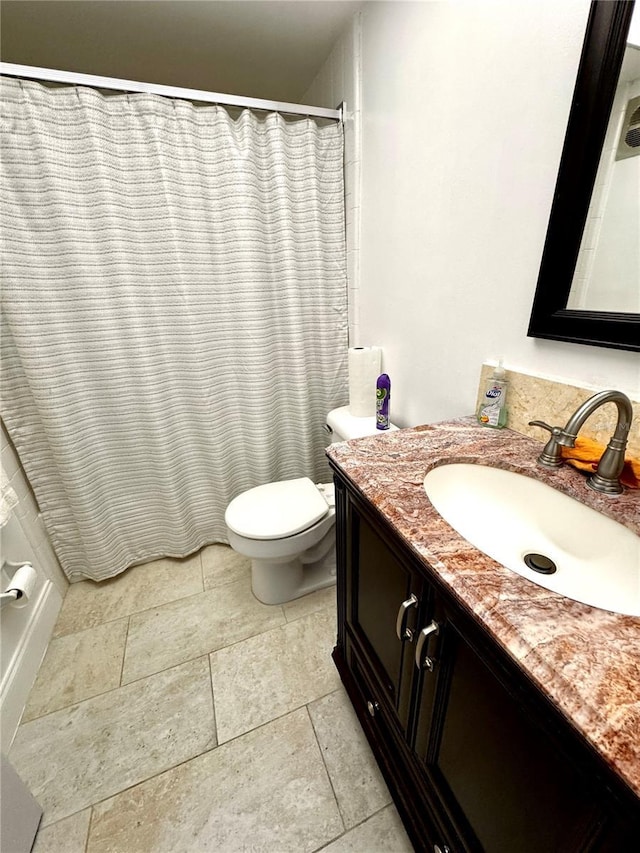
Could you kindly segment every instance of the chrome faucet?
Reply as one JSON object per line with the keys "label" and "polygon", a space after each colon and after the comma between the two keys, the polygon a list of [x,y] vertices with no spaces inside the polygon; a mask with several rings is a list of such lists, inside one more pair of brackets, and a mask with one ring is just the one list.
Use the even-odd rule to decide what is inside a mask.
{"label": "chrome faucet", "polygon": [[598,492],[608,495],[622,494],[623,488],[619,480],[624,464],[624,457],[633,414],[630,400],[624,393],[613,390],[606,390],[596,394],[582,404],[569,419],[564,428],[552,427],[541,421],[530,421],[529,426],[539,426],[550,431],[551,436],[537,460],[541,465],[552,468],[559,467],[562,463],[561,446],[573,447],[580,429],[588,417],[604,404],[612,402],[617,406],[618,414],[615,430],[599,461],[596,471],[588,479],[588,486]]}

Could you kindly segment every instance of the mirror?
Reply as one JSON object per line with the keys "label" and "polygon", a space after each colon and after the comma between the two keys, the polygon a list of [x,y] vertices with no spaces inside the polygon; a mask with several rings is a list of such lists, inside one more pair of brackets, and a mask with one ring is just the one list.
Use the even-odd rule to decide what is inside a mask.
{"label": "mirror", "polygon": [[[614,160],[623,116],[615,111],[636,84],[622,81],[622,91],[616,96],[619,80],[628,74],[629,62],[623,66],[634,5],[630,0],[595,0],[591,6],[554,197],[529,328],[529,336],[637,351],[640,347],[640,282],[638,276],[640,247],[639,192],[640,156],[626,157],[636,175],[635,181],[620,180],[619,175],[626,175],[630,169],[615,170],[624,160]],[[616,195],[609,191],[615,174],[627,201],[631,187],[635,193],[635,233],[632,228],[630,242],[621,253],[619,242],[607,249],[603,234],[614,231],[612,225],[619,212],[609,212],[606,223],[601,200]],[[596,258],[593,248],[596,242],[604,246],[602,258]],[[632,270],[629,281],[623,285],[622,274],[625,267]],[[613,256],[616,263],[604,272],[606,256]],[[615,241],[619,241],[621,229],[614,232]]]}
{"label": "mirror", "polygon": [[636,26],[640,31],[640,3],[634,11],[597,173],[567,305],[571,309],[611,312],[640,313],[640,32],[636,35]]}

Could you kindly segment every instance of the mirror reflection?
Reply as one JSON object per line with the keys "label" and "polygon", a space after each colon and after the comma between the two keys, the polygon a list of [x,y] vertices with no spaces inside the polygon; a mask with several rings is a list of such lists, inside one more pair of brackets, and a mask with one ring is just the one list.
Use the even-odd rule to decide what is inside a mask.
{"label": "mirror reflection", "polygon": [[567,306],[575,310],[640,313],[640,7],[636,5],[628,36],[627,45],[585,227]]}

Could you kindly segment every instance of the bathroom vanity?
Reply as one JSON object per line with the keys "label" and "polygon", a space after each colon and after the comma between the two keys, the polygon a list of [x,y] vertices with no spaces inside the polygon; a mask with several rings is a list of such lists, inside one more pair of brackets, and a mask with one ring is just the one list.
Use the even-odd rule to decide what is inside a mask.
{"label": "bathroom vanity", "polygon": [[[333,657],[416,850],[438,853],[484,850],[493,853],[638,850],[640,835],[640,618],[615,614],[572,601],[538,586],[498,564],[464,540],[440,517],[424,493],[423,480],[430,468],[449,462],[470,462],[505,468],[541,479],[640,533],[640,499],[636,491],[611,500],[587,490],[584,476],[567,467],[551,472],[535,466],[540,445],[518,433],[482,429],[471,418],[333,445],[327,450],[336,486],[338,592],[338,638]],[[500,518],[495,519],[495,536],[500,536]]]}

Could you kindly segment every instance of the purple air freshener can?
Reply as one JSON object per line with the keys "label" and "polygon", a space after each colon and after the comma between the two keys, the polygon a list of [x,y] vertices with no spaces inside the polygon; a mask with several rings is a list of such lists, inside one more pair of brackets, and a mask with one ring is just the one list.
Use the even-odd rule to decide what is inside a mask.
{"label": "purple air freshener can", "polygon": [[382,374],[377,378],[376,391],[376,428],[380,430],[387,430],[390,426],[389,412],[390,390],[390,380],[388,374]]}

